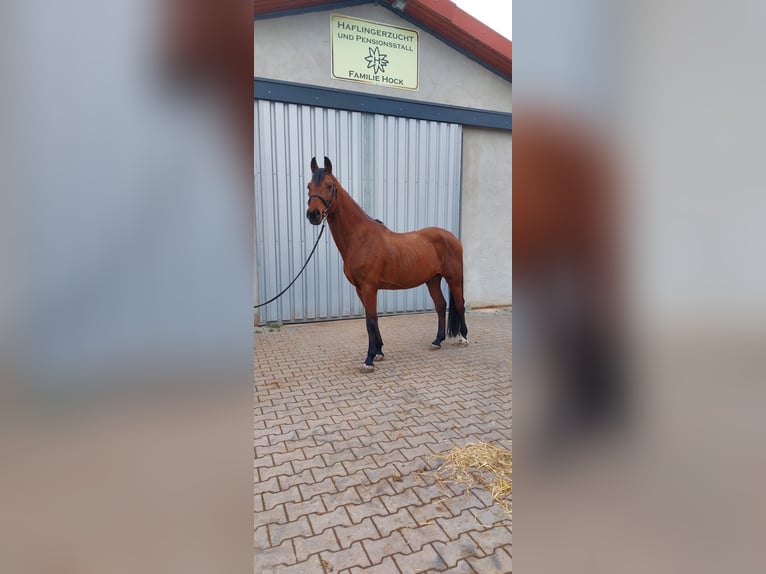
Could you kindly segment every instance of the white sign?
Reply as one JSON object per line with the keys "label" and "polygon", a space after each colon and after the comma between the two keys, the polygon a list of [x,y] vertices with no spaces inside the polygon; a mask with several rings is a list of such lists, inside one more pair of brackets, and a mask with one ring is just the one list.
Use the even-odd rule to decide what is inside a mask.
{"label": "white sign", "polygon": [[403,89],[418,90],[418,52],[419,36],[418,31],[335,14],[331,18],[332,74],[334,78]]}

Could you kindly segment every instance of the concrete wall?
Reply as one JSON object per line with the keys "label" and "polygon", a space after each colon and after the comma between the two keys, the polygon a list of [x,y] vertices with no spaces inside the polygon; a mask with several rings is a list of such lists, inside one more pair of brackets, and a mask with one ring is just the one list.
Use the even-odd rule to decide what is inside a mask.
{"label": "concrete wall", "polygon": [[473,307],[501,305],[510,305],[512,301],[512,187],[512,135],[505,131],[470,127],[466,126],[463,132],[463,157],[461,223],[461,237],[464,248],[464,283],[466,303]]}
{"label": "concrete wall", "polygon": [[[330,11],[323,11],[254,21],[254,76],[265,78],[409,99],[506,112],[511,112],[511,84],[415,25],[399,17],[388,9],[372,4]],[[369,85],[357,82],[333,79],[331,71],[330,16],[335,13],[418,30],[420,39],[419,54],[419,90],[415,91]]]}

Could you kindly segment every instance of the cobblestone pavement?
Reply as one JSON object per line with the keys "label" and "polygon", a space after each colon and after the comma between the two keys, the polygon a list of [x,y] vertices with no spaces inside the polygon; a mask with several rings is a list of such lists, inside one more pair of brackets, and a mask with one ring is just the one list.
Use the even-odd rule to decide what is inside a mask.
{"label": "cobblestone pavement", "polygon": [[436,314],[380,317],[380,326],[386,357],[371,374],[358,373],[368,345],[363,319],[255,329],[254,486],[255,524],[255,573],[313,574],[450,572],[511,573],[512,540],[511,522],[486,491],[451,485],[451,493],[422,471],[436,469],[442,462],[429,457],[472,442],[486,441],[511,449],[511,310],[468,313],[469,347],[453,347],[448,339],[439,351],[428,350],[436,328]]}

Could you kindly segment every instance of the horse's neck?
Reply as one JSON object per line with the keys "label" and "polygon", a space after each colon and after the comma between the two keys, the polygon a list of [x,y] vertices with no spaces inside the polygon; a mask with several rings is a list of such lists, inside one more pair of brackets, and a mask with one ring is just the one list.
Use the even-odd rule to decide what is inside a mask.
{"label": "horse's neck", "polygon": [[327,219],[332,235],[341,255],[344,259],[352,247],[358,244],[363,235],[367,233],[367,229],[373,221],[343,188],[339,187],[336,200],[337,204],[331,215]]}

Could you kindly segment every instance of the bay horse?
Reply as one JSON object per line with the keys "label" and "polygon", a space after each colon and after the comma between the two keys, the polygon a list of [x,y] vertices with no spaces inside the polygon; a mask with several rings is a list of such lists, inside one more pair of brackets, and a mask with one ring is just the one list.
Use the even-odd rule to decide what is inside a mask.
{"label": "bay horse", "polygon": [[[308,185],[308,207],[306,215],[311,224],[319,225],[326,219],[336,245],[344,262],[343,269],[345,276],[355,288],[365,310],[368,339],[368,352],[360,372],[367,373],[374,371],[374,360],[383,358],[383,343],[378,326],[377,295],[379,289],[395,290],[413,288],[426,283],[438,316],[437,335],[430,348],[439,349],[447,334],[451,337],[460,336],[457,345],[464,346],[468,345],[463,292],[463,248],[455,235],[444,229],[433,227],[402,233],[393,232],[379,221],[368,216],[343,187],[334,175],[331,161],[325,156],[323,169],[319,167],[314,156],[310,164],[312,177]],[[446,280],[450,293],[449,320],[446,319],[447,304],[441,290],[441,278]]]}

